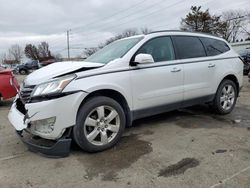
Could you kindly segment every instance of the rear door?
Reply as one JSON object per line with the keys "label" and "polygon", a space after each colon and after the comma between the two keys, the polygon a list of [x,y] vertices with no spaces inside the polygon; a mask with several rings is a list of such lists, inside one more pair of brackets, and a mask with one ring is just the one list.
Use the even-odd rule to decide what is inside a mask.
{"label": "rear door", "polygon": [[134,117],[138,118],[150,115],[169,110],[173,108],[179,108],[181,103],[183,99],[183,65],[177,65],[175,62],[175,55],[172,43],[171,38],[167,36],[159,37],[150,40],[143,45],[135,55],[142,53],[146,54],[150,54],[154,59],[155,63],[149,64],[140,64],[135,67],[131,72],[131,76],[133,103],[135,112]]}
{"label": "rear door", "polygon": [[198,37],[192,36],[172,36],[177,56],[177,57],[184,66],[184,101],[187,102],[195,103],[195,100],[198,104],[200,102],[197,98],[201,98],[211,95],[212,91],[213,81],[215,73],[216,65],[211,61],[207,61],[206,52],[203,45],[201,41]]}

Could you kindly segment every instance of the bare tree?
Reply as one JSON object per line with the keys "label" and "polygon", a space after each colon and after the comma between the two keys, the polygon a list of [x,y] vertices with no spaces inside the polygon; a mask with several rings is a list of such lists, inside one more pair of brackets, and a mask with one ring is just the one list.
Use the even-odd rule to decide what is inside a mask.
{"label": "bare tree", "polygon": [[12,60],[17,63],[20,63],[23,56],[23,49],[17,44],[13,45],[9,48],[9,60]]}
{"label": "bare tree", "polygon": [[27,57],[33,60],[45,61],[50,59],[54,59],[55,58],[51,55],[51,51],[49,50],[49,46],[47,42],[41,42],[38,46],[38,47],[32,44],[27,44],[24,51],[26,56]]}
{"label": "bare tree", "polygon": [[117,40],[128,37],[133,36],[138,34],[137,30],[135,29],[128,29],[126,30],[121,33],[116,35],[117,36],[112,37],[105,42],[104,45],[100,45],[100,47],[103,47]]}
{"label": "bare tree", "polygon": [[38,60],[40,59],[38,50],[36,46],[31,44],[27,44],[24,51],[27,58],[29,58],[33,60]]}
{"label": "bare tree", "polygon": [[123,39],[124,38],[136,35],[138,34],[137,29],[129,29],[125,30],[121,35]]}
{"label": "bare tree", "polygon": [[84,53],[87,57],[93,54],[99,50],[99,48],[85,48]]}
{"label": "bare tree", "polygon": [[4,64],[7,59],[7,54],[6,53],[2,53],[0,56],[0,63]]}
{"label": "bare tree", "polygon": [[49,49],[49,44],[46,42],[41,42],[38,46],[38,50],[40,58],[41,57],[51,57],[51,53]]}
{"label": "bare tree", "polygon": [[148,34],[153,31],[146,27],[143,28],[141,28],[141,33],[144,34]]}
{"label": "bare tree", "polygon": [[242,33],[248,33],[245,31],[247,31],[244,27],[245,23],[246,25],[247,20],[245,19],[245,15],[247,15],[247,13],[246,11],[238,10],[233,10],[229,11],[223,12],[222,17],[223,19],[226,23],[225,31],[223,37],[227,40],[231,42],[236,42],[237,37]]}
{"label": "bare tree", "polygon": [[224,30],[225,24],[225,22],[221,20],[221,16],[214,15],[210,14],[209,9],[207,9],[204,11],[201,10],[201,6],[197,7],[198,6],[192,6],[191,8],[191,12],[188,13],[185,18],[181,20],[181,30],[188,31],[194,31],[208,33],[214,34],[220,36],[221,36]]}

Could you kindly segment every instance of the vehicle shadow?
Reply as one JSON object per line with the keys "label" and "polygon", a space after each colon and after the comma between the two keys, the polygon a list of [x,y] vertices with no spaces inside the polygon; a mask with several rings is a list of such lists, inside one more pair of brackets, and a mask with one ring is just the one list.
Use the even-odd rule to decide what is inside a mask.
{"label": "vehicle shadow", "polygon": [[230,114],[226,115],[219,115],[214,112],[212,108],[207,105],[198,105],[191,107],[177,110],[149,117],[134,121],[133,126],[129,129],[144,127],[149,126],[149,127],[163,124],[167,124],[172,123],[183,128],[219,128],[227,126],[250,127],[250,119],[249,115],[250,113],[250,109],[243,105],[237,106],[235,108]]}

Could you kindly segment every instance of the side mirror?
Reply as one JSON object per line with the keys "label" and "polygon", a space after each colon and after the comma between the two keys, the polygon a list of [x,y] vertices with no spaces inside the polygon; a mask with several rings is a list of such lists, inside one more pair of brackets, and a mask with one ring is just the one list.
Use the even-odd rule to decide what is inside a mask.
{"label": "side mirror", "polygon": [[148,54],[138,54],[137,56],[136,54],[135,61],[133,61],[137,64],[143,64],[154,63],[154,59],[153,59],[152,55]]}

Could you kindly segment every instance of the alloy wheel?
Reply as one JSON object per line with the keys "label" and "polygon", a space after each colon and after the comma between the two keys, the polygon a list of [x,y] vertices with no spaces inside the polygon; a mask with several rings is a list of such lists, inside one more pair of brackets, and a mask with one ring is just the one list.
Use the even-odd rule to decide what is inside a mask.
{"label": "alloy wheel", "polygon": [[222,90],[220,100],[220,104],[223,109],[227,111],[228,110],[229,110],[233,107],[235,100],[235,90],[233,86],[231,85],[225,85]]}
{"label": "alloy wheel", "polygon": [[113,108],[109,106],[100,106],[98,107],[97,107],[89,113],[84,123],[84,132],[85,136],[89,142],[93,144],[98,146],[105,145],[111,142],[116,136],[120,128],[120,118],[118,112]]}

